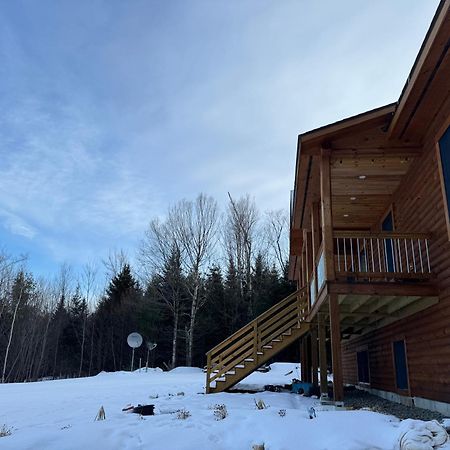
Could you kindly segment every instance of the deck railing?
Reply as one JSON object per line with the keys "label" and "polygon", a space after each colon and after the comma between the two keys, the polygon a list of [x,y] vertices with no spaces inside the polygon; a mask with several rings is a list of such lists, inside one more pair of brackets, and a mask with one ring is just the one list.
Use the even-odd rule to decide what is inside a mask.
{"label": "deck railing", "polygon": [[431,274],[429,243],[430,237],[426,234],[410,233],[382,232],[376,233],[352,231],[336,231],[334,235],[335,272],[337,277],[352,277],[392,279],[412,279],[429,278]]}

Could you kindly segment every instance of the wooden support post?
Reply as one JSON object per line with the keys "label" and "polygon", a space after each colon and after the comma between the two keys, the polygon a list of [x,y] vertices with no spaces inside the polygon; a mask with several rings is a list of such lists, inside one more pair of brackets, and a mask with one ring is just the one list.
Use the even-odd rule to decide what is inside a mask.
{"label": "wooden support post", "polygon": [[309,259],[308,238],[308,232],[305,230],[303,230],[303,239],[304,247],[303,245],[304,257],[304,265],[305,281],[304,285],[308,285],[309,275],[310,268],[309,267],[310,264]]}
{"label": "wooden support post", "polygon": [[300,353],[301,369],[301,381],[306,381],[307,373],[307,367],[306,346],[306,341],[305,337],[303,337],[300,342],[300,349],[301,355]]}
{"label": "wooden support post", "polygon": [[[311,237],[311,233],[305,230],[304,231],[305,254],[305,269],[306,273],[305,282],[309,292],[310,285],[310,281],[312,274],[314,270],[314,261],[312,255]],[[310,308],[310,304],[308,301],[308,311]]]}
{"label": "wooden support post", "polygon": [[305,374],[305,381],[307,382],[311,382],[311,358],[310,347],[311,349],[310,342],[310,337],[311,336],[307,335],[304,340],[305,342],[305,357],[306,361]]}
{"label": "wooden support post", "polygon": [[323,249],[325,260],[325,276],[326,280],[331,281],[335,279],[333,234],[332,215],[331,186],[330,154],[329,150],[322,149],[322,152],[320,168],[320,185],[321,195],[322,217],[322,233]]}
{"label": "wooden support post", "polygon": [[318,202],[313,202],[311,210],[311,219],[312,241],[312,249],[314,261],[316,259],[320,245],[320,206]]}
{"label": "wooden support post", "polygon": [[[317,273],[317,269],[316,262],[320,246],[320,206],[318,202],[313,202],[311,210],[311,225],[312,233],[311,231],[312,250],[313,272],[314,277],[315,289],[316,295],[318,292]],[[312,303],[313,301],[316,299],[312,299]]]}
{"label": "wooden support post", "polygon": [[303,287],[306,285],[305,280],[305,272],[306,274],[305,267],[305,254],[302,249],[301,260],[300,276],[301,282],[301,287]]}
{"label": "wooden support post", "polygon": [[258,352],[259,350],[258,345],[259,347],[258,333],[257,320],[255,320],[253,326],[253,358],[253,362],[255,365],[255,367],[258,367]]}
{"label": "wooden support post", "polygon": [[319,384],[318,383],[318,357],[317,332],[317,328],[313,323],[311,330],[311,357],[312,377],[311,382],[315,385]]}
{"label": "wooden support post", "polygon": [[208,351],[207,356],[207,367],[206,386],[206,394],[209,394],[210,392],[210,387],[211,369],[211,355]]}
{"label": "wooden support post", "polygon": [[322,313],[318,313],[318,320],[319,356],[320,378],[320,391],[321,395],[328,395],[327,367],[326,337],[326,331],[324,317]]}
{"label": "wooden support post", "polygon": [[329,301],[330,323],[332,357],[333,379],[333,385],[334,401],[343,401],[344,396],[343,387],[342,357],[341,352],[340,317],[339,311],[338,294],[330,294]]}

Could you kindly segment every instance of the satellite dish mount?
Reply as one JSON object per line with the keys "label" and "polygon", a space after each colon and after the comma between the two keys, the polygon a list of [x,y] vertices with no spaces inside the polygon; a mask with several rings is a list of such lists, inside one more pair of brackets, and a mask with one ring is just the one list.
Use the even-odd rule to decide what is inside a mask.
{"label": "satellite dish mount", "polygon": [[137,348],[141,346],[143,341],[142,337],[139,333],[135,332],[132,333],[127,336],[127,341],[128,345],[132,348],[132,350],[131,371],[133,371],[134,365],[134,356],[135,348]]}
{"label": "satellite dish mount", "polygon": [[146,372],[148,370],[149,358],[150,351],[154,350],[156,348],[157,344],[158,343],[148,341],[146,342],[147,350],[146,368]]}

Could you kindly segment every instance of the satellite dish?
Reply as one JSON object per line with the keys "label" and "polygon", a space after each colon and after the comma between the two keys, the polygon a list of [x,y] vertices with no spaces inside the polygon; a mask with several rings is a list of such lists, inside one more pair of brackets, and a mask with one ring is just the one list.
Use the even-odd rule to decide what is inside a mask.
{"label": "satellite dish", "polygon": [[129,334],[127,338],[127,342],[130,347],[134,349],[140,347],[142,344],[143,340],[142,336],[138,333],[136,332],[132,332],[134,333]]}
{"label": "satellite dish", "polygon": [[154,350],[156,348],[157,344],[158,343],[151,342],[147,342],[146,344],[149,351]]}

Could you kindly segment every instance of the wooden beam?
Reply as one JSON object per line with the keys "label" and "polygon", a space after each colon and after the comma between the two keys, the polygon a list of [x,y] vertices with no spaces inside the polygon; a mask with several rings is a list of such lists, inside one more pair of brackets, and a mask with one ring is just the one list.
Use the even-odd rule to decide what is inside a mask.
{"label": "wooden beam", "polygon": [[319,355],[320,381],[320,391],[321,395],[328,395],[327,367],[326,341],[326,334],[325,323],[323,314],[319,313],[318,316],[318,333]]}
{"label": "wooden beam", "polygon": [[322,222],[323,248],[325,259],[325,274],[326,280],[331,281],[335,279],[333,235],[332,215],[331,182],[330,160],[329,151],[323,148],[320,166],[320,182],[321,194]]}
{"label": "wooden beam", "polygon": [[312,376],[312,380],[311,380],[314,385],[318,385],[318,344],[317,339],[318,331],[316,326],[312,326],[310,335],[311,337],[311,358]]}
{"label": "wooden beam", "polygon": [[421,283],[413,283],[409,284],[405,283],[387,283],[383,282],[371,283],[356,283],[334,282],[329,284],[329,294],[349,294],[362,295],[385,296],[419,296],[423,297],[440,295],[438,289],[435,284]]}
{"label": "wooden beam", "polygon": [[312,243],[313,269],[315,289],[316,295],[318,291],[317,277],[317,273],[315,262],[316,261],[320,245],[320,206],[318,202],[313,202],[311,206],[311,233]]}
{"label": "wooden beam", "polygon": [[333,377],[333,389],[334,401],[343,401],[344,394],[343,389],[343,376],[342,365],[341,344],[340,321],[338,298],[337,294],[331,294],[329,297],[330,326],[332,357]]}
{"label": "wooden beam", "polygon": [[312,241],[312,245],[313,261],[315,261],[317,256],[320,245],[320,206],[318,202],[314,202],[311,206],[311,219]]}
{"label": "wooden beam", "polygon": [[311,251],[309,247],[308,231],[304,230],[303,231],[303,240],[305,248],[305,271],[306,269],[305,283],[308,284],[310,279],[311,269],[310,263],[311,259],[311,254],[310,256]]}
{"label": "wooden beam", "polygon": [[355,156],[369,158],[377,158],[385,156],[395,156],[405,158],[412,158],[420,156],[423,150],[423,147],[418,145],[414,146],[400,146],[396,147],[387,145],[386,147],[360,148],[355,146],[355,148],[345,147],[337,148],[333,146],[332,153],[332,157],[342,157]]}
{"label": "wooden beam", "polygon": [[304,341],[305,362],[305,376],[304,381],[309,382],[311,382],[311,368],[310,347],[310,338],[309,334],[305,336]]}
{"label": "wooden beam", "polygon": [[306,382],[307,374],[307,365],[306,344],[306,336],[305,336],[301,339],[300,344],[301,359],[300,357],[301,363],[301,381],[302,381]]}

